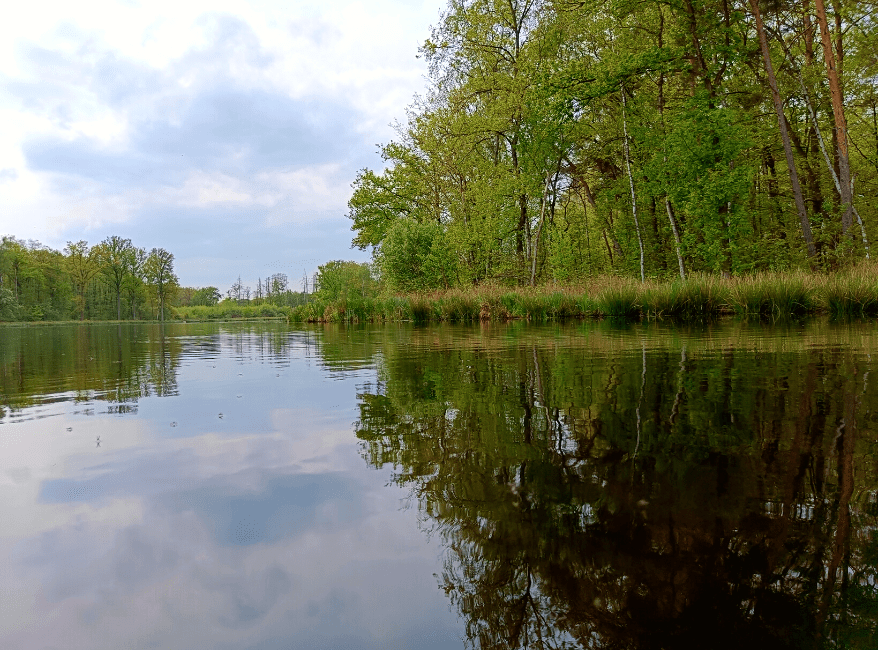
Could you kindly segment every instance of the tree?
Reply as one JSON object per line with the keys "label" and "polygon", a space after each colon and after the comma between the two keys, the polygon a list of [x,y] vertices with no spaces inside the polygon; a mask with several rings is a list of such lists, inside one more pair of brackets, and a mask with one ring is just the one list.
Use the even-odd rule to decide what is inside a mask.
{"label": "tree", "polygon": [[[552,279],[576,280],[597,272],[659,277],[701,272],[742,273],[746,271],[836,264],[830,244],[850,228],[853,179],[864,197],[878,193],[878,122],[874,86],[878,24],[857,4],[835,3],[835,26],[820,0],[815,21],[810,6],[750,3],[749,12],[725,0],[703,0],[674,3],[589,0],[583,2],[452,0],[421,52],[431,68],[427,91],[411,107],[393,142],[381,147],[384,170],[363,169],[357,176],[349,205],[355,246],[372,246],[377,261],[387,266],[386,240],[418,223],[441,226],[444,251],[457,268],[451,284],[466,285],[491,280],[521,284]],[[833,183],[832,172],[820,168],[819,131],[832,124],[840,200],[838,220],[822,188]],[[864,200],[861,215],[864,249],[878,212]],[[827,74],[811,65],[822,38]]]}
{"label": "tree", "polygon": [[374,295],[376,284],[368,264],[337,260],[328,262],[318,267],[317,277],[315,281],[317,297],[327,301],[334,301],[344,298],[358,296],[362,297]]}
{"label": "tree", "polygon": [[110,284],[114,292],[116,300],[116,319],[121,321],[121,296],[124,282],[135,264],[136,253],[131,241],[132,240],[113,235],[103,240],[97,247],[97,257],[100,269]]}
{"label": "tree", "polygon": [[447,288],[456,281],[456,262],[447,244],[443,227],[435,222],[419,223],[412,219],[404,218],[394,222],[377,252],[376,260],[382,279],[391,291],[409,292],[440,288]]}
{"label": "tree", "polygon": [[783,108],[783,103],[778,88],[761,14],[757,0],[749,0],[751,11],[754,17],[756,28],[775,111],[777,116],[779,129],[782,141],[796,207],[809,258],[815,258],[816,251],[801,188],[799,181]]}
{"label": "tree", "polygon": [[150,252],[144,267],[146,279],[155,292],[159,304],[160,320],[164,323],[164,308],[166,301],[178,285],[178,279],[174,272],[173,267],[174,255],[161,248],[153,248]]}
{"label": "tree", "polygon": [[212,306],[218,304],[222,296],[217,288],[209,285],[208,287],[200,288],[194,291],[191,300],[191,305],[196,306]]}
{"label": "tree", "polygon": [[128,258],[128,272],[124,284],[125,292],[126,292],[131,310],[131,317],[137,320],[137,313],[138,305],[143,303],[144,297],[145,267],[147,255],[145,249],[133,247],[130,255]]}
{"label": "tree", "polygon": [[841,16],[836,16],[839,32],[837,36],[838,49],[834,52],[828,25],[825,6],[823,0],[815,0],[815,7],[826,66],[826,75],[830,88],[834,125],[834,136],[838,165],[841,200],[843,204],[842,233],[847,234],[852,224],[852,214],[853,202],[852,198],[850,165],[848,149],[848,131],[844,108],[844,99],[840,71],[840,61],[843,55],[841,27]]}
{"label": "tree", "polygon": [[76,295],[76,306],[79,312],[80,321],[84,320],[86,302],[85,294],[89,284],[100,271],[97,258],[97,251],[89,246],[84,239],[74,243],[69,241],[64,250],[67,256],[67,266]]}

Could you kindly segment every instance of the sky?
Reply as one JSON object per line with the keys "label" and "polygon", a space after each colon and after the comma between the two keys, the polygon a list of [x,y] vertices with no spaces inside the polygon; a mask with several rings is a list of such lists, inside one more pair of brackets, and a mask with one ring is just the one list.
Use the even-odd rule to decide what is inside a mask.
{"label": "sky", "polygon": [[97,243],[111,235],[126,237],[140,248],[162,247],[174,254],[176,271],[183,286],[216,286],[224,293],[238,277],[255,289],[257,279],[285,272],[295,288],[324,261],[336,259],[369,260],[369,253],[352,249],[347,204],[358,169],[382,167],[376,145],[394,138],[392,123],[405,119],[405,109],[426,86],[426,65],[416,52],[438,19],[445,0],[324,0],[320,2],[240,0],[58,1],[19,3],[0,26],[0,233],[62,249],[69,240]]}

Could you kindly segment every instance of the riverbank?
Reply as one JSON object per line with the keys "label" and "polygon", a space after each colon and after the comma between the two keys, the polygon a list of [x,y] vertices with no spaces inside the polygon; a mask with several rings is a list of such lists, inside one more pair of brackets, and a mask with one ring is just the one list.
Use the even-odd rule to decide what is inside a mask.
{"label": "riverbank", "polygon": [[289,307],[276,306],[266,303],[259,305],[240,305],[225,302],[212,306],[175,307],[172,312],[175,320],[193,321],[248,320],[283,319],[291,321],[291,311]]}
{"label": "riverbank", "polygon": [[493,285],[421,294],[381,297],[344,297],[335,301],[324,301],[316,297],[310,303],[290,309],[290,322],[463,322],[520,319],[539,321],[569,318],[658,319],[696,319],[729,315],[757,318],[785,318],[825,313],[834,317],[878,317],[878,264],[869,263],[828,276],[801,272],[756,274],[737,278],[725,278],[713,275],[694,275],[687,279],[668,282],[648,281],[644,283],[618,277],[603,277],[579,284],[513,288]]}
{"label": "riverbank", "polygon": [[[169,308],[164,323],[187,322],[250,321],[282,320],[288,323],[291,319],[291,310],[287,307],[278,307],[273,305],[245,306],[220,304],[213,306],[202,306]],[[0,321],[0,326],[8,327],[19,326],[80,325],[133,324],[162,324],[159,320],[28,320],[26,321]]]}

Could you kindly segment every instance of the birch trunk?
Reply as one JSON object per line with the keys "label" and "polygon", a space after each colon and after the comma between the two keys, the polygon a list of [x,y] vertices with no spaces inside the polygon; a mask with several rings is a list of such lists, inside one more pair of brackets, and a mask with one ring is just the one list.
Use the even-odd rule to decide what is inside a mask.
{"label": "birch trunk", "polygon": [[535,278],[537,258],[539,240],[545,216],[545,209],[548,202],[548,193],[550,181],[552,176],[551,172],[547,172],[541,204],[540,217],[532,248],[532,265],[530,283],[533,287],[535,283]]}
{"label": "birch trunk", "polygon": [[673,212],[672,206],[668,197],[666,197],[665,200],[666,209],[672,230],[675,242],[675,247],[681,280],[686,280],[685,268],[681,252],[681,242]]}
{"label": "birch trunk", "polygon": [[645,283],[644,248],[637,213],[636,202],[636,198],[630,162],[630,154],[628,140],[625,91],[623,86],[621,89],[623,110],[624,153],[632,203],[632,211],[639,245],[640,263],[640,271],[641,281]]}

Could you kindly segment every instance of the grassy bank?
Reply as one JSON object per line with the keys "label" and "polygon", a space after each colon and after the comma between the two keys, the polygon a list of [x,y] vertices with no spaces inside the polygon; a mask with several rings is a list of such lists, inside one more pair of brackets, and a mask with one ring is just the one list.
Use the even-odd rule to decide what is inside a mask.
{"label": "grassy bank", "polygon": [[832,275],[811,274],[802,272],[756,274],[739,278],[724,278],[712,275],[695,275],[684,281],[642,283],[624,278],[604,277],[574,285],[511,288],[493,285],[424,294],[380,297],[349,297],[330,302],[318,299],[290,310],[290,320],[294,322],[379,322],[383,321],[462,322],[519,319],[538,321],[568,318],[666,319],[693,319],[735,314],[755,318],[785,318],[821,313],[837,317],[878,317],[878,264],[869,263]]}
{"label": "grassy bank", "polygon": [[196,321],[236,320],[267,319],[284,319],[288,320],[292,317],[290,307],[282,307],[269,304],[255,305],[237,305],[224,302],[213,306],[202,306],[176,307],[173,311],[173,316],[175,320]]}

